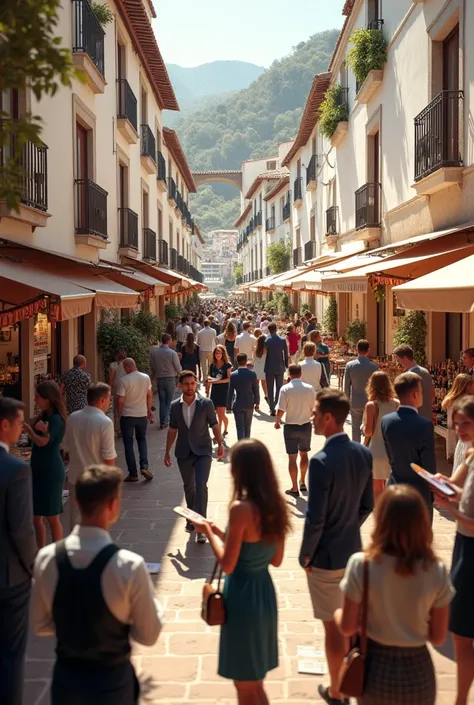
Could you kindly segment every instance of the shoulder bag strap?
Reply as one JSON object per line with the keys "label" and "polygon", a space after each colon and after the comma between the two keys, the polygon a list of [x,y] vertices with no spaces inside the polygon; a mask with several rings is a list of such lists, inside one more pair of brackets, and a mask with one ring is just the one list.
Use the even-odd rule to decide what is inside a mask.
{"label": "shoulder bag strap", "polygon": [[217,576],[217,580],[218,582],[217,586],[217,590],[220,591],[220,588],[222,576],[222,569],[219,564],[217,560],[216,559],[212,573],[209,580],[209,584],[213,585],[212,584]]}
{"label": "shoulder bag strap", "polygon": [[365,656],[367,653],[367,634],[368,612],[369,575],[369,562],[367,557],[364,562],[363,583],[363,591],[361,625],[361,629],[360,650],[361,654]]}

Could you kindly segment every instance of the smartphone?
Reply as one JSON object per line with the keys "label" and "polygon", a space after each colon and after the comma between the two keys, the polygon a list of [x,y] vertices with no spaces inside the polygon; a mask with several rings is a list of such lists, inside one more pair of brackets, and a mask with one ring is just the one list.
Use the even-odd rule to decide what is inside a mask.
{"label": "smartphone", "polygon": [[411,468],[423,479],[431,485],[437,490],[441,493],[448,497],[456,496],[456,492],[446,481],[435,478],[427,471],[415,463],[411,463]]}
{"label": "smartphone", "polygon": [[201,524],[207,521],[205,517],[185,507],[178,506],[174,508],[174,512],[183,517],[188,521],[192,523],[196,523]]}

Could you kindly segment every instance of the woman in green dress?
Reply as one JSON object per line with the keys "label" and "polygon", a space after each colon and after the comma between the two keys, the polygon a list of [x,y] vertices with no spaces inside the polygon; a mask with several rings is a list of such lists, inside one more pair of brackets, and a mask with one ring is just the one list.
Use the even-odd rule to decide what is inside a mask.
{"label": "woman in green dress", "polygon": [[62,495],[65,478],[65,470],[60,451],[60,445],[63,439],[67,414],[62,400],[59,386],[52,379],[39,383],[36,389],[35,402],[40,410],[40,414],[33,422],[31,426],[25,423],[25,428],[33,443],[31,459],[33,498],[34,523],[38,548],[42,548],[46,543],[46,528],[43,520],[44,516],[49,524],[53,543],[64,537],[60,517],[62,510]]}
{"label": "woman in green dress", "polygon": [[239,705],[269,705],[263,682],[267,672],[278,667],[278,622],[276,596],[268,565],[279,567],[283,559],[285,539],[290,527],[287,505],[280,492],[276,476],[268,450],[261,442],[253,439],[244,439],[233,446],[230,458],[234,489],[230,509],[228,528],[225,533],[210,522],[195,526],[196,530],[206,534],[222,570],[226,575],[224,590],[226,621],[221,629],[218,674],[234,681]]}

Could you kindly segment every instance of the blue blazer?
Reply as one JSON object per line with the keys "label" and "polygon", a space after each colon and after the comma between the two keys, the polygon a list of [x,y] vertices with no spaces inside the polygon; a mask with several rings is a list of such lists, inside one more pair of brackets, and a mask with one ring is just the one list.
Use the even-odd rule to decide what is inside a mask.
{"label": "blue blazer", "polygon": [[267,352],[264,371],[271,374],[283,374],[288,366],[288,347],[286,339],[275,334],[276,335],[270,335],[266,338],[265,345]]}
{"label": "blue blazer", "polygon": [[299,558],[301,566],[305,566],[308,557],[312,567],[328,570],[339,570],[345,568],[349,558],[352,554],[361,550],[361,542],[360,527],[373,510],[374,502],[372,480],[372,455],[369,449],[351,440],[345,433],[329,439],[323,449],[311,458],[309,469],[309,497],[302,544]]}
{"label": "blue blazer", "polygon": [[260,404],[259,386],[256,373],[246,367],[240,367],[231,373],[228,388],[228,407],[232,407],[232,411],[237,411],[252,410],[254,406]]}
{"label": "blue blazer", "polygon": [[433,496],[428,484],[417,475],[410,467],[410,463],[416,463],[432,474],[436,474],[436,461],[434,431],[432,422],[419,415],[414,409],[401,407],[396,411],[385,416],[380,423],[387,454],[391,467],[391,473],[388,484],[404,483],[416,487],[421,493],[428,505],[433,505]]}
{"label": "blue blazer", "polygon": [[33,521],[31,470],[28,464],[8,453],[4,448],[0,446],[0,589],[13,587],[25,582],[30,579],[37,550]]}
{"label": "blue blazer", "polygon": [[186,459],[192,453],[197,456],[208,456],[212,457],[212,442],[209,429],[217,425],[217,420],[215,408],[213,402],[209,399],[196,394],[196,407],[190,428],[188,428],[185,422],[182,407],[181,397],[173,401],[170,408],[170,421],[169,428],[178,430],[175,449],[175,455],[177,459]]}

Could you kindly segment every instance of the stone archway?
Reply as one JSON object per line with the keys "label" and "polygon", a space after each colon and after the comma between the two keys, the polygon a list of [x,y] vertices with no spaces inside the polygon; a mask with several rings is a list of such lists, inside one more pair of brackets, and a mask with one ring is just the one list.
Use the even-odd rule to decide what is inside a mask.
{"label": "stone archway", "polygon": [[221,171],[197,171],[193,172],[193,177],[197,187],[198,188],[203,185],[213,183],[228,183],[235,187],[240,192],[242,192],[242,174],[241,170],[225,170]]}

